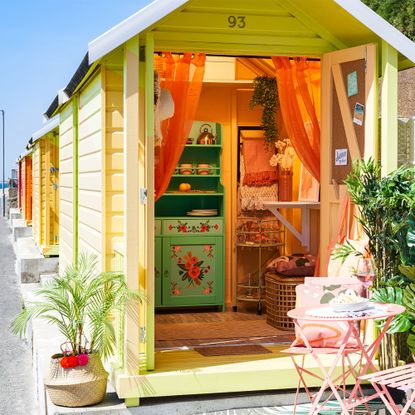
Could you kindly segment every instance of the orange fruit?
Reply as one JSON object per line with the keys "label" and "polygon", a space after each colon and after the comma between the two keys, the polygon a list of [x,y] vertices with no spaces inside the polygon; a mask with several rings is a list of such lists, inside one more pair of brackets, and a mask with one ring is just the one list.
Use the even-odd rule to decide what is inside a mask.
{"label": "orange fruit", "polygon": [[191,185],[188,183],[181,183],[179,186],[179,191],[184,192],[190,191],[191,189]]}

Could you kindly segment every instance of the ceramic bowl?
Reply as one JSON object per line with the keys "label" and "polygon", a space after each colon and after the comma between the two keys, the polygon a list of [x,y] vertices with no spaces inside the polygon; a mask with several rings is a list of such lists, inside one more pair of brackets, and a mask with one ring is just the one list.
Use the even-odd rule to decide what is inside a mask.
{"label": "ceramic bowl", "polygon": [[210,165],[205,163],[199,163],[197,166],[197,171],[199,175],[206,175],[210,174]]}
{"label": "ceramic bowl", "polygon": [[184,163],[180,164],[180,174],[185,175],[191,175],[193,172],[193,167],[191,163]]}

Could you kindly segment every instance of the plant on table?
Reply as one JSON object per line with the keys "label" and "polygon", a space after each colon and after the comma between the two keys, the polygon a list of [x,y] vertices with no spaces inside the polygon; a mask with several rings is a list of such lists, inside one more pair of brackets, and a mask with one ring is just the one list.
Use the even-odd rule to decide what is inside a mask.
{"label": "plant on table", "polygon": [[[141,301],[142,297],[138,291],[128,289],[123,273],[101,273],[97,272],[98,263],[96,257],[81,255],[77,263],[68,267],[63,274],[43,285],[36,293],[40,300],[27,303],[11,324],[11,329],[14,334],[24,336],[26,332],[30,321],[35,318],[40,318],[55,326],[66,340],[62,352],[52,356],[52,369],[54,376],[60,371],[64,379],[70,377],[70,371],[75,369],[78,377],[80,370],[97,369],[103,379],[103,383],[106,389],[107,373],[102,369],[101,359],[107,359],[113,354],[116,343],[116,336],[112,321],[112,317],[115,312],[122,312],[127,305]],[[49,375],[49,384],[53,382],[53,388],[48,388],[53,402],[52,391],[56,389],[58,380]],[[66,406],[81,406],[99,402],[86,403],[80,399],[81,405],[68,403],[54,402]],[[87,383],[86,387],[91,388],[91,384]],[[100,398],[104,396],[105,388]]]}

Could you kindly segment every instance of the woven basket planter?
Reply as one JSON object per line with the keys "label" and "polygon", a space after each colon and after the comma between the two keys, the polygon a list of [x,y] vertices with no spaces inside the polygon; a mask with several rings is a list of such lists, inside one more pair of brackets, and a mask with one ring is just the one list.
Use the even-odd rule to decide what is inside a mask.
{"label": "woven basket planter", "polygon": [[56,405],[68,407],[79,407],[97,404],[103,400],[106,392],[108,374],[103,367],[100,357],[96,354],[90,354],[88,364],[84,366],[78,366],[74,368],[63,369],[60,365],[60,358],[51,360],[51,365],[48,376],[44,381],[46,389],[48,390],[51,401]]}

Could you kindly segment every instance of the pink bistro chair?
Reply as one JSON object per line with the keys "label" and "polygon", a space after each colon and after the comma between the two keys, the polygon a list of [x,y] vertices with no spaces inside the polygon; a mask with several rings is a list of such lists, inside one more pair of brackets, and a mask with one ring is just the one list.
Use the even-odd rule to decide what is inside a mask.
{"label": "pink bistro chair", "polygon": [[[296,307],[311,306],[316,306],[322,304],[322,295],[332,293],[337,293],[342,290],[350,288],[358,291],[361,296],[364,291],[364,286],[356,277],[306,277],[304,283],[296,287],[297,296]],[[307,369],[304,364],[306,355],[310,354],[310,350],[304,345],[295,345],[295,343],[288,349],[283,351],[289,353],[299,376],[294,407],[294,415],[296,412],[296,406],[301,386],[312,401],[313,395],[307,386],[304,376],[309,375],[319,379],[323,382],[325,381],[323,373],[320,375]],[[346,394],[346,377],[353,372],[354,368],[348,355],[357,352],[353,347],[347,347],[344,351],[344,357],[342,358],[343,374],[334,379],[334,383],[340,383],[338,390]],[[323,344],[319,347],[313,347],[313,351],[321,355],[336,355],[339,350],[339,346],[335,345],[325,345]],[[320,404],[320,408],[324,406],[330,398],[330,395],[325,401]],[[315,295],[320,289],[321,295]],[[369,407],[365,404],[367,410],[369,411]],[[363,394],[362,389],[359,393]],[[337,323],[331,322],[332,325]],[[339,287],[335,289],[332,287]]]}
{"label": "pink bistro chair", "polygon": [[[372,373],[364,376],[360,376],[359,379],[367,381],[371,383],[377,394],[382,400],[390,413],[396,415],[403,415],[407,413],[415,399],[415,363],[411,363],[406,365],[377,372]],[[386,387],[394,388],[401,390],[407,393],[407,401],[401,410],[395,403]]]}

